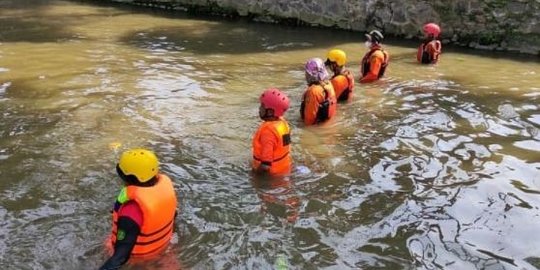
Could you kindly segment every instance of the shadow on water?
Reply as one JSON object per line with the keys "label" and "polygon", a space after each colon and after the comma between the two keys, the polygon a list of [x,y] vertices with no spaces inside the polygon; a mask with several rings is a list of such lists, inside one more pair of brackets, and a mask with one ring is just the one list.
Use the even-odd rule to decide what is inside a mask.
{"label": "shadow on water", "polygon": [[[107,8],[107,16],[142,14],[172,19],[181,19],[200,20],[205,26],[175,27],[164,28],[159,27],[146,31],[139,31],[126,34],[120,39],[123,43],[140,48],[145,48],[149,43],[162,40],[164,36],[173,43],[169,50],[189,51],[200,54],[213,54],[218,53],[237,54],[299,50],[310,48],[328,48],[341,43],[362,43],[364,39],[363,33],[327,27],[311,27],[302,22],[294,20],[278,24],[255,22],[251,17],[239,17],[236,13],[229,16],[220,16],[188,12],[180,10],[167,10],[107,2],[74,0],[80,4]],[[10,10],[26,10],[27,14],[16,18],[0,18],[0,41],[7,42],[51,42],[79,38],[77,34],[66,30],[66,26],[80,24],[84,17],[103,16],[100,12],[93,14],[55,15],[45,22],[42,18],[42,11],[53,5],[58,5],[58,1],[49,0],[35,1],[30,4],[19,1],[12,0],[0,2],[0,8],[4,9],[3,13],[9,15]],[[509,52],[491,51],[471,49],[449,44],[444,47],[445,52],[454,52],[475,55],[497,59],[512,59],[524,62],[538,62],[538,56],[532,56]],[[388,35],[384,42],[391,45],[414,48],[418,46],[420,40],[407,40]],[[392,59],[399,59],[399,55],[392,55]],[[309,36],[311,40],[305,40],[304,36]]]}
{"label": "shadow on water", "polygon": [[[247,23],[243,20],[234,22],[229,21],[209,24],[163,28],[162,27],[144,31],[139,31],[130,33],[121,38],[121,42],[140,48],[146,48],[165,39],[171,43],[167,50],[187,51],[199,54],[214,54],[218,53],[233,54],[243,54],[263,52],[276,52],[314,48],[326,48],[341,43],[350,42],[353,34],[339,31],[328,31],[321,35],[321,29],[307,29],[295,27],[257,23]],[[305,39],[306,35],[311,36],[310,40]]]}
{"label": "shadow on water", "polygon": [[[174,46],[167,48],[173,50],[183,50],[201,54],[213,54],[217,53],[240,54],[263,52],[275,52],[306,49],[307,48],[326,48],[340,43],[357,42],[364,42],[363,34],[346,30],[332,28],[310,27],[297,20],[287,21],[280,24],[257,22],[248,17],[241,17],[236,14],[225,16],[210,15],[198,12],[188,12],[180,10],[169,10],[129,5],[109,2],[105,3],[93,0],[77,2],[94,6],[107,7],[112,7],[116,10],[132,14],[141,14],[170,19],[179,19],[200,21],[200,23],[188,26],[168,27],[157,27],[148,31],[139,31],[126,34],[120,41],[138,48],[145,48],[149,42],[163,40],[164,36],[169,41],[174,42]],[[305,36],[310,36],[311,40],[305,40]]]}
{"label": "shadow on water", "polygon": [[[47,11],[51,8],[59,6],[59,1],[49,0],[27,2],[14,0],[10,1],[2,1],[0,4],[0,42],[28,42],[32,43],[55,42],[60,42],[75,39],[86,38],[66,29],[83,23],[85,18],[96,17],[104,17],[103,10],[97,10],[92,13],[76,14],[63,13],[47,14]],[[114,12],[108,9],[107,16],[116,16],[126,14],[132,14],[127,11],[121,11]]]}
{"label": "shadow on water", "polygon": [[[36,1],[31,4],[20,1],[12,0],[14,1],[2,1],[0,4],[0,42],[55,42],[59,40],[71,38],[74,35],[65,29],[67,22],[61,18],[50,19],[44,22],[42,12],[54,4],[49,1]],[[21,14],[14,15],[15,10]],[[22,8],[24,11],[20,11]]]}
{"label": "shadow on water", "polygon": [[[307,47],[322,48],[327,48],[339,43],[364,43],[364,32],[340,29],[329,27],[307,26],[305,22],[298,20],[285,20],[279,24],[255,22],[256,16],[241,17],[235,13],[213,15],[197,11],[168,10],[150,7],[136,6],[119,3],[105,3],[93,0],[79,0],[75,1],[105,7],[112,7],[134,14],[144,14],[173,19],[188,19],[217,23],[211,29],[207,29],[206,34],[201,35],[200,29],[195,28],[178,29],[174,28],[168,29],[159,28],[151,32],[151,37],[170,37],[175,41],[182,41],[179,46],[186,50],[201,54],[224,53],[236,54],[241,53],[254,53],[264,51],[276,51],[301,50]],[[515,52],[473,49],[453,44],[445,44],[444,49],[446,53],[452,52],[498,59],[511,59],[523,62],[538,62],[540,55],[532,56]],[[405,39],[387,34],[384,43],[396,46],[415,48],[423,41],[419,38],[413,39]],[[150,41],[137,36],[142,32],[127,33],[122,40],[126,43],[138,47],[143,43]],[[199,43],[204,40],[203,48],[198,47],[197,44],[183,44],[185,40]],[[273,38],[271,44],[266,42],[265,33]],[[306,32],[312,39],[308,41],[304,39]],[[232,28],[237,30],[228,32]],[[242,48],[240,51],[234,47]],[[394,54],[391,59],[396,59]]]}
{"label": "shadow on water", "polygon": [[5,10],[18,10],[33,9],[31,10],[42,8],[45,6],[50,6],[54,0],[44,0],[32,1],[31,4],[26,1],[12,0],[4,0],[0,2],[0,8],[4,9]]}

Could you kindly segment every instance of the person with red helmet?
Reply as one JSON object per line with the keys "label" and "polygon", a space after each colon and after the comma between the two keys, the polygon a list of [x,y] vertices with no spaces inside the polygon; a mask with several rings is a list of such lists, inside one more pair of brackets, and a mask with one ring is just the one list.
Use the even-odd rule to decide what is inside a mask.
{"label": "person with red helmet", "polygon": [[419,63],[426,64],[434,64],[438,62],[441,53],[442,47],[441,43],[438,39],[441,32],[440,28],[437,24],[433,23],[428,23],[423,26],[423,30],[425,38],[425,41],[419,46],[417,54],[417,59]]}
{"label": "person with red helmet", "polygon": [[290,102],[288,96],[276,88],[269,88],[263,92],[260,98],[259,116],[264,121],[260,126],[253,138],[252,145],[253,158],[252,165],[253,170],[257,172],[265,172],[274,175],[285,175],[291,172],[292,160],[290,153],[290,145],[291,141],[290,128],[283,116],[289,107]]}

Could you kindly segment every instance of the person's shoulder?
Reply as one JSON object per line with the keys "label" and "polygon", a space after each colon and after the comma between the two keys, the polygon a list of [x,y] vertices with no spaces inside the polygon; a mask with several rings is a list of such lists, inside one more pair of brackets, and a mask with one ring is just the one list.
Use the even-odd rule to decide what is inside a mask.
{"label": "person's shoulder", "polygon": [[268,131],[268,127],[271,127],[275,122],[275,120],[263,120],[260,125],[259,128],[260,131],[264,133],[264,132]]}
{"label": "person's shoulder", "polygon": [[325,89],[331,88],[332,90],[333,88],[333,86],[330,80],[326,80],[320,83],[322,84],[320,85],[321,91]]}
{"label": "person's shoulder", "polygon": [[140,212],[141,210],[141,208],[138,203],[134,200],[129,200],[123,204],[119,210],[119,215],[124,215],[122,214],[129,215],[135,212]]}
{"label": "person's shoulder", "polygon": [[344,68],[341,74],[340,75],[347,77],[349,76],[354,77],[353,71],[352,73],[348,68]]}
{"label": "person's shoulder", "polygon": [[279,120],[283,123],[288,126],[289,124],[289,123],[284,117],[280,117]]}
{"label": "person's shoulder", "polygon": [[311,94],[315,94],[321,91],[322,91],[323,87],[323,85],[319,84],[313,84],[308,87],[307,92]]}
{"label": "person's shoulder", "polygon": [[380,54],[380,58],[384,58],[388,59],[390,55],[390,54],[386,49],[380,48],[382,49],[378,50],[380,52],[379,56]]}
{"label": "person's shoulder", "polygon": [[385,54],[388,54],[388,52],[382,48],[378,48],[380,49],[375,50],[372,55],[372,57],[382,57],[380,58],[384,57]]}

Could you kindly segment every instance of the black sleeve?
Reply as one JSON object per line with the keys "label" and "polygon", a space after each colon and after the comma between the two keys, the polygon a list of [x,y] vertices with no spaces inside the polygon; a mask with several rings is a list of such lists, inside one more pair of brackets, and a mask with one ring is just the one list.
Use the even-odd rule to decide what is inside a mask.
{"label": "black sleeve", "polygon": [[111,270],[118,269],[127,262],[130,256],[132,250],[135,245],[140,228],[136,222],[131,219],[123,216],[118,218],[118,223],[117,240],[114,247],[114,254],[107,260],[103,266],[101,266],[100,270]]}

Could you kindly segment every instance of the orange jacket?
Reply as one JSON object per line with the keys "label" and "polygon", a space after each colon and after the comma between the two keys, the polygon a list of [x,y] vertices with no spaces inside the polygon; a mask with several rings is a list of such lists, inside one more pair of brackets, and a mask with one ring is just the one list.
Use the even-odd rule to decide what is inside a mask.
{"label": "orange jacket", "polygon": [[263,122],[253,137],[252,146],[253,158],[252,167],[256,170],[263,164],[270,166],[269,174],[280,174],[287,174],[291,171],[292,160],[290,154],[290,129],[288,124],[282,117],[279,120]]}
{"label": "orange jacket", "polygon": [[440,41],[438,40],[433,40],[422,43],[419,47],[417,54],[417,61],[423,64],[434,64],[438,62],[440,54],[441,54],[442,46]]}
{"label": "orange jacket", "polygon": [[[177,201],[172,181],[165,175],[159,173],[158,179],[155,185],[147,187],[143,187],[130,185],[123,188],[118,198],[118,203],[124,203],[130,200],[134,200],[139,206],[143,214],[143,223],[135,245],[131,253],[131,257],[145,257],[155,255],[166,248],[172,236],[174,219],[177,205]],[[117,233],[117,229],[118,213],[113,210],[113,226],[111,238],[113,247],[115,245]]]}
{"label": "orange jacket", "polygon": [[300,113],[305,125],[311,125],[326,121],[335,115],[337,106],[337,102],[334,89],[331,83],[325,82],[321,84],[314,84],[308,87],[308,88],[304,93]]}
{"label": "orange jacket", "polygon": [[360,83],[367,83],[375,81],[382,77],[384,74],[389,62],[389,55],[386,51],[382,50],[381,45],[374,45],[365,55],[362,60],[361,67],[362,78],[360,79]]}
{"label": "orange jacket", "polygon": [[336,97],[338,101],[346,101],[351,99],[352,97],[353,92],[354,88],[354,78],[351,72],[347,70],[345,70],[340,74],[338,74],[334,76],[331,80],[335,93]]}

